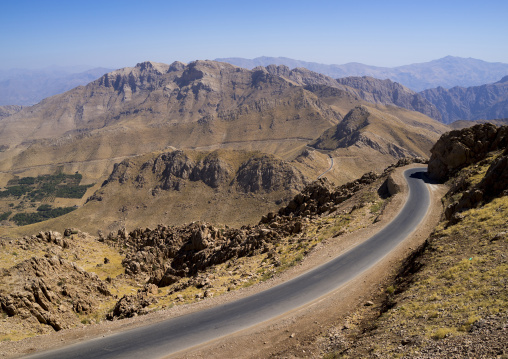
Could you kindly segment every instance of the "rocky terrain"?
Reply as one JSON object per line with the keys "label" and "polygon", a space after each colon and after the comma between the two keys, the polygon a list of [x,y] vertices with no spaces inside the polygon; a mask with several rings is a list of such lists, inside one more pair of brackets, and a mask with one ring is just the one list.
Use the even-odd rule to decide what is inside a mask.
{"label": "rocky terrain", "polygon": [[[0,121],[0,185],[7,189],[8,185],[24,178],[50,175],[79,173],[83,175],[81,185],[91,189],[82,198],[74,200],[47,195],[34,204],[30,198],[10,196],[0,198],[0,219],[12,219],[16,212],[34,212],[47,207],[72,209],[83,206],[88,197],[105,199],[89,201],[83,209],[40,225],[22,229],[12,228],[13,221],[4,222],[0,232],[21,235],[74,225],[88,231],[103,230],[107,231],[161,223],[180,224],[195,220],[236,225],[251,224],[261,215],[288,201],[305,181],[312,181],[325,171],[327,177],[338,184],[346,183],[369,171],[381,171],[390,164],[405,156],[429,156],[430,147],[448,128],[419,112],[394,105],[390,83],[374,84],[382,87],[383,99],[362,89],[362,94],[374,104],[362,100],[358,90],[326,76],[303,69],[271,66],[248,70],[213,61],[196,61],[186,65],[177,61],[171,65],[149,62],[111,72],[86,85],[47,99],[34,106],[23,108]],[[162,172],[150,171],[153,165],[140,166],[160,155],[177,149],[193,155],[181,163],[178,156],[158,161]],[[107,180],[117,163],[117,183],[100,189],[100,184]],[[354,122],[359,107],[368,112],[368,121],[361,124]],[[345,117],[348,134],[336,129]],[[215,150],[224,151],[203,161],[202,157]],[[324,146],[311,146],[317,140]],[[256,151],[270,156],[253,155]],[[173,165],[161,163],[175,160]],[[85,226],[78,224],[86,218]]]}
{"label": "rocky terrain", "polygon": [[358,223],[372,221],[382,213],[383,203],[397,190],[390,181],[390,175],[394,169],[422,159],[405,159],[390,167],[381,175],[370,173],[353,182],[337,187],[324,180],[308,185],[284,207],[261,218],[259,224],[237,228],[201,222],[178,226],[159,225],[154,229],[138,228],[128,232],[124,229],[95,237],[74,229],[66,229],[63,235],[52,231],[17,239],[2,238],[2,285],[0,293],[0,304],[4,319],[0,328],[4,340],[16,340],[24,337],[102,321],[132,317],[177,304],[198,300],[262,281],[296,264],[329,234],[339,235],[350,232]]}
{"label": "rocky terrain", "polygon": [[4,118],[14,114],[18,112],[22,109],[22,106],[18,105],[7,105],[5,106],[0,106],[0,120]]}
{"label": "rocky terrain", "polygon": [[[28,333],[41,333],[103,321],[134,317],[180,304],[211,298],[273,277],[298,263],[330,236],[339,238],[380,219],[391,195],[401,190],[391,177],[395,168],[424,159],[403,159],[380,174],[368,173],[357,180],[336,187],[325,179],[309,184],[286,205],[262,217],[258,224],[235,228],[203,222],[177,226],[160,225],[155,228],[138,228],[130,231],[120,230],[94,237],[70,229],[61,236],[53,232],[12,240],[3,240],[4,265],[17,258],[17,265],[4,267],[4,278],[12,278],[8,292],[2,291],[1,300],[6,327],[0,327],[5,338],[21,338]],[[319,337],[287,335],[290,342],[285,350],[277,349],[278,356],[298,353],[319,353],[324,357],[419,357],[423,358],[498,357],[508,354],[506,343],[506,262],[507,174],[506,127],[482,124],[443,135],[433,148],[428,171],[433,178],[447,181],[448,192],[443,199],[445,209],[442,221],[420,248],[415,249],[381,286],[332,326],[321,327]],[[218,177],[203,174],[218,160],[213,155],[195,158],[179,151],[161,155],[145,166],[147,173],[167,173],[172,180],[170,187],[186,176],[190,179],[195,170],[201,177],[196,181]],[[80,278],[95,293],[88,312],[68,306],[67,311],[78,313],[71,322],[64,309],[51,305],[57,298],[65,307],[65,292],[73,283],[71,278]],[[129,172],[130,167],[124,162],[116,168],[104,188],[116,183],[134,184],[136,180]],[[23,277],[19,268],[33,268],[48,261],[46,272]],[[97,254],[85,259],[86,248],[94,248]],[[84,274],[71,274],[63,281],[59,270]],[[166,162],[171,155],[180,160]]]}
{"label": "rocky terrain", "polygon": [[484,85],[471,87],[462,87],[456,86],[452,88],[448,89],[441,87],[424,90],[420,94],[435,106],[441,114],[443,122],[447,124],[461,120],[487,120],[504,118],[508,117],[508,76],[503,75],[502,79],[494,83],[489,83]]}
{"label": "rocky terrain", "polygon": [[[449,191],[443,199],[446,208],[443,220],[421,247],[414,251],[401,267],[391,282],[386,284],[385,291],[377,295],[371,306],[362,308],[347,318],[336,334],[330,337],[329,348],[335,348],[324,357],[354,358],[359,357],[374,358],[409,357],[426,358],[461,358],[465,357],[488,358],[505,357],[508,353],[506,335],[508,316],[506,311],[508,300],[505,289],[508,276],[505,254],[507,249],[508,174],[507,159],[506,126],[497,128],[489,123],[444,135],[433,148],[429,166],[429,174],[441,180],[447,180]],[[476,154],[472,156],[458,156],[438,149],[458,147]],[[484,147],[475,152],[475,148],[483,143]],[[451,166],[450,158],[455,160]]]}
{"label": "rocky terrain", "polygon": [[362,76],[364,77],[352,77],[338,78],[336,81],[340,84],[351,87],[358,90],[358,94],[361,99],[371,103],[380,103],[385,105],[392,104],[404,108],[422,113],[436,120],[441,121],[441,115],[437,108],[423,96],[399,84],[388,79],[384,80],[380,80],[372,77]]}

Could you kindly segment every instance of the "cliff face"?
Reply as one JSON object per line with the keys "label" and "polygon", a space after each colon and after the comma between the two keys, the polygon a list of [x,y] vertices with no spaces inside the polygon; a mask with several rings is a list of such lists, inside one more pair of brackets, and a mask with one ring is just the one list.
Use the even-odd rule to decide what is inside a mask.
{"label": "cliff face", "polygon": [[437,142],[431,150],[431,157],[429,161],[428,171],[431,176],[437,180],[444,181],[464,167],[482,160],[489,152],[503,150],[508,146],[508,126],[497,127],[491,124],[481,124],[465,129],[452,131],[443,135]]}
{"label": "cliff face", "polygon": [[216,152],[212,152],[196,162],[183,151],[174,151],[159,155],[139,165],[135,164],[130,160],[125,160],[115,166],[110,176],[103,184],[103,188],[115,183],[133,185],[137,188],[153,188],[153,192],[174,190],[178,191],[189,182],[201,182],[214,189],[221,187],[231,187],[242,192],[249,193],[284,191],[299,191],[304,187],[306,180],[300,172],[288,163],[272,156],[255,154],[236,169]]}

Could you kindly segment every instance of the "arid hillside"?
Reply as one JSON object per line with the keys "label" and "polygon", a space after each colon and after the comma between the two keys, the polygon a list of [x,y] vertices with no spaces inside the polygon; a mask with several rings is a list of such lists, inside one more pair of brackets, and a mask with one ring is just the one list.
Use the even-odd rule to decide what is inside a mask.
{"label": "arid hillside", "polygon": [[[66,214],[15,232],[28,233],[32,230],[48,230],[68,226],[78,226],[84,230],[109,230],[162,223],[179,224],[200,220],[235,225],[252,224],[264,213],[287,201],[299,187],[282,187],[258,186],[258,177],[283,178],[289,169],[298,172],[298,183],[310,182],[322,175],[338,185],[351,181],[372,170],[380,172],[386,167],[404,157],[429,157],[431,146],[447,127],[421,113],[396,106],[393,98],[403,99],[401,93],[412,96],[411,92],[395,84],[375,81],[362,91],[339,83],[334,79],[307,70],[273,66],[248,70],[213,61],[196,61],[187,65],[176,62],[170,65],[147,62],[112,72],[89,84],[47,99],[32,107],[17,109],[0,120],[0,184],[3,188],[0,200],[0,218],[5,226],[23,225]],[[148,162],[175,151],[182,151],[187,158],[182,165],[177,157],[167,157],[168,166],[174,168],[192,163],[190,171],[179,173],[181,186],[165,185],[161,178],[147,176]],[[80,175],[80,195],[61,195],[68,183],[52,181],[50,191],[43,181]],[[236,183],[241,165],[247,166],[249,158],[259,166],[243,176],[244,187],[240,189]],[[207,181],[216,169],[225,180],[214,186]],[[123,168],[131,180],[124,182],[107,180],[122,177],[117,174]],[[216,161],[208,165],[199,161],[215,155]],[[207,168],[199,176],[193,166]],[[283,166],[262,167],[285,161]]]}
{"label": "arid hillside", "polygon": [[329,348],[334,348],[324,357],[331,358],[391,358],[395,357],[442,358],[503,358],[508,352],[506,328],[508,300],[506,289],[508,270],[505,255],[508,249],[508,135],[508,126],[500,127],[487,124],[444,134],[432,150],[432,156],[429,163],[429,174],[438,181],[446,181],[449,191],[443,199],[445,211],[441,222],[424,244],[408,257],[381,293],[374,294],[371,306],[360,308],[335,328],[337,334],[329,339]]}
{"label": "arid hillside", "polygon": [[366,103],[357,96],[357,90],[340,84],[328,77],[309,71],[271,67],[248,70],[213,61],[196,61],[186,65],[176,62],[170,65],[147,62],[112,72],[89,84],[49,98],[34,106],[24,108],[0,121],[0,138],[4,147],[0,155],[0,170],[4,173],[13,171],[31,173],[45,171],[49,173],[60,165],[69,170],[78,170],[85,174],[85,180],[93,181],[108,175],[113,164],[127,157],[169,148],[214,150],[221,147],[249,150],[259,150],[288,158],[297,155],[302,146],[317,138],[327,129],[339,123],[353,107]]}

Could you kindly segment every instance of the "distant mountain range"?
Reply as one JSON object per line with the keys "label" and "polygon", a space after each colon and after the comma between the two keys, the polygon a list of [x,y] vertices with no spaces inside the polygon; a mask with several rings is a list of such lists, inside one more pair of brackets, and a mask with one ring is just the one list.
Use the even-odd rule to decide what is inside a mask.
{"label": "distant mountain range", "polygon": [[113,70],[106,68],[87,68],[83,66],[76,66],[72,67],[53,67],[42,69],[33,70],[23,69],[17,69],[0,71],[0,106],[5,105],[21,105],[26,106],[35,104],[48,97],[62,93],[78,86],[86,84]]}
{"label": "distant mountain range", "polygon": [[441,87],[426,90],[418,93],[437,107],[442,116],[441,122],[448,123],[461,120],[487,120],[508,118],[508,76],[504,76],[500,81],[493,83],[465,88],[459,86],[448,89]]}
{"label": "distant mountain range", "polygon": [[393,68],[370,66],[359,63],[349,63],[341,65],[329,65],[312,62],[301,61],[283,57],[260,57],[252,59],[236,58],[220,58],[215,60],[250,69],[260,66],[266,67],[271,64],[287,66],[291,68],[301,67],[324,74],[333,78],[339,78],[353,76],[367,76],[379,79],[390,79],[418,92],[427,89],[439,87],[450,88],[457,86],[468,87],[492,83],[508,75],[508,64],[502,63],[491,63],[476,59],[448,56],[443,58],[429,62],[412,64]]}

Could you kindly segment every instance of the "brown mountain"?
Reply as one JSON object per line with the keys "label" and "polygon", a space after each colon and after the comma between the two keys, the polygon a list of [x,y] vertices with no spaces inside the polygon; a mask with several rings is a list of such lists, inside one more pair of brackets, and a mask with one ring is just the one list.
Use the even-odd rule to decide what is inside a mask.
{"label": "brown mountain", "polygon": [[358,90],[357,94],[362,99],[368,102],[386,105],[394,105],[411,110],[419,112],[439,121],[441,120],[441,114],[434,105],[421,95],[399,84],[388,79],[382,80],[366,76],[361,77],[352,77],[340,78],[336,80],[339,84],[351,87]]}
{"label": "brown mountain", "polygon": [[[326,176],[337,183],[343,183],[371,170],[380,170],[404,156],[428,156],[431,145],[446,127],[420,113],[391,105],[371,104],[361,99],[356,89],[339,84],[331,78],[303,69],[289,70],[283,67],[258,68],[252,71],[213,61],[196,61],[187,65],[177,62],[170,65],[148,62],[112,72],[89,84],[47,99],[34,106],[26,108],[0,121],[0,139],[4,145],[0,158],[0,186],[13,178],[45,174],[79,172],[84,176],[80,185],[96,184],[87,194],[99,189],[99,185],[110,176],[116,163],[137,163],[139,156],[151,157],[181,149],[189,158],[207,155],[190,155],[189,150],[209,152],[219,149],[249,151],[275,155],[274,160],[286,160],[308,180],[313,180],[332,165]],[[134,196],[130,190],[119,191],[115,205],[99,201],[95,210],[105,220],[116,221],[124,215],[120,209],[133,203],[152,203],[138,196],[148,196],[159,187],[172,194],[171,200],[181,206],[196,194],[203,192],[197,188],[184,196],[178,181],[149,186],[153,191],[140,191]],[[220,201],[225,204],[222,212],[213,210],[213,200],[198,202],[202,208],[185,211],[178,207],[151,205],[154,220],[164,212],[178,214],[172,217],[178,221],[199,219],[213,221],[232,216],[244,197],[229,194],[229,187]],[[194,164],[213,171],[222,167],[217,164],[234,162],[227,176],[233,176],[246,161],[244,152],[230,151],[217,155],[218,160],[208,167],[198,159],[191,160]],[[220,179],[205,171],[201,182],[181,177],[190,183],[185,189],[203,183],[208,194],[225,187],[210,185]],[[255,188],[265,188],[255,179],[261,170],[253,165],[252,170],[243,175],[248,194]],[[367,123],[353,125],[357,106],[369,112]],[[244,223],[249,223],[263,207],[254,201],[251,207],[255,211],[244,216]],[[349,112],[349,117],[343,126],[349,126],[352,132],[346,136],[336,127]],[[281,192],[267,199],[271,206],[288,196]],[[58,201],[61,206],[83,205],[84,199],[77,201]],[[279,165],[271,170],[271,177],[287,173]],[[10,202],[0,203],[0,210],[7,213]],[[64,217],[80,219],[77,211]],[[132,167],[132,171],[142,173],[140,164]],[[306,146],[316,141],[317,151]],[[335,164],[331,163],[329,155],[336,157]],[[333,141],[331,147],[319,145]],[[208,198],[211,194],[194,199]],[[320,149],[332,150],[329,154]]]}
{"label": "brown mountain", "polygon": [[284,153],[317,137],[321,132],[341,121],[341,115],[322,102],[316,95],[285,79],[262,71],[249,71],[226,64],[209,61],[196,61],[186,66],[180,63],[169,65],[148,62],[107,74],[90,84],[50,98],[0,121],[0,139],[9,149],[0,155],[0,170],[28,170],[35,166],[76,165],[72,169],[84,172],[93,160],[97,178],[108,174],[112,165],[111,160],[164,149],[168,147],[212,149],[222,147],[256,149],[274,153]]}

